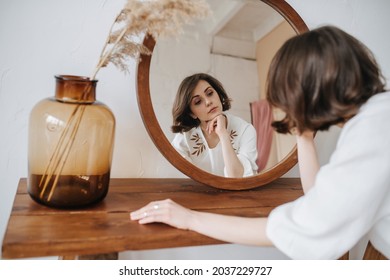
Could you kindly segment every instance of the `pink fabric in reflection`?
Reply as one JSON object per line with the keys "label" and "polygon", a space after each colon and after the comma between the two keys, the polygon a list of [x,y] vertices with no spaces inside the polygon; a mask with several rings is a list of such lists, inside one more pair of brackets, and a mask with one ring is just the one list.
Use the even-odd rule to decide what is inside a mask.
{"label": "pink fabric in reflection", "polygon": [[271,126],[273,119],[272,109],[267,100],[262,100],[258,101],[252,102],[250,104],[251,109],[252,123],[255,128],[257,132],[257,143],[258,157],[256,162],[258,166],[258,172],[262,171],[265,167],[267,163],[270,153],[273,135],[273,129]]}

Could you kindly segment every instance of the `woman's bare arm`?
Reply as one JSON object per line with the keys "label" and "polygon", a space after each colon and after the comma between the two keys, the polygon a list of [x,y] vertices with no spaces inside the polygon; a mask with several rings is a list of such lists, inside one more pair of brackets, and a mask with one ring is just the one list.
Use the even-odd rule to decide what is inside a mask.
{"label": "woman's bare arm", "polygon": [[266,228],[267,218],[248,218],[208,213],[190,210],[176,203],[169,199],[165,200],[152,202],[136,211],[132,212],[130,215],[131,220],[138,220],[140,224],[144,224],[156,222],[161,222],[180,229],[191,230],[210,237],[227,242],[248,245],[271,246],[272,244],[266,235]]}
{"label": "woman's bare arm", "polygon": [[320,167],[318,160],[317,153],[314,141],[314,132],[305,132],[297,136],[298,163],[299,167],[302,186],[305,193],[309,191],[314,184],[316,176]]}
{"label": "woman's bare arm", "polygon": [[230,140],[230,136],[226,128],[227,124],[226,123],[227,119],[223,114],[218,116],[208,123],[208,132],[210,133],[215,132],[218,136],[221,144],[222,150],[223,158],[225,165],[227,177],[233,177],[238,178],[243,177],[244,172],[244,168],[235,151]]}

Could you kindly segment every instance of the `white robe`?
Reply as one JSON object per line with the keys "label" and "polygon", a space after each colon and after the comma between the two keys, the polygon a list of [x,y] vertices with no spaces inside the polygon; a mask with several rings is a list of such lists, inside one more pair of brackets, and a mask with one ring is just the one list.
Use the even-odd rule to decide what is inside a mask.
{"label": "white robe", "polygon": [[271,212],[267,225],[267,235],[277,248],[293,259],[337,259],[350,249],[362,238],[368,238],[376,249],[390,259],[390,91],[372,97],[360,108],[359,113],[345,124],[341,133],[335,150],[330,159],[329,163],[320,168],[313,187],[307,194],[292,202],[278,207]]}
{"label": "white robe", "polygon": [[[209,148],[206,140],[200,127],[199,126],[187,132],[181,133],[177,133],[173,139],[172,144],[179,153],[185,158],[198,167],[210,173],[220,176],[226,176],[226,171],[223,159],[221,144],[219,143],[215,148]],[[256,131],[252,125],[238,117],[224,113],[227,117],[227,130],[230,135],[230,139],[238,157],[244,168],[244,177],[255,175],[257,171],[256,158],[257,160],[256,135]]]}

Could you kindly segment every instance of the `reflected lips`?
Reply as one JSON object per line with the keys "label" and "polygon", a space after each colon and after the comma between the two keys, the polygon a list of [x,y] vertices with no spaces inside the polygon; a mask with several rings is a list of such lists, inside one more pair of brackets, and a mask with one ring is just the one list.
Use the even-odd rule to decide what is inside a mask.
{"label": "reflected lips", "polygon": [[218,107],[214,107],[207,113],[210,113],[214,112],[217,108]]}

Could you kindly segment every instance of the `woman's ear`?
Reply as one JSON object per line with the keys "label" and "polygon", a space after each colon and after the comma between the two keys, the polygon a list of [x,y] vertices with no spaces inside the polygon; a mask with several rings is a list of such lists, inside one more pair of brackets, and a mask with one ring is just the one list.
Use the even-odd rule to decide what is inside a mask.
{"label": "woman's ear", "polygon": [[192,113],[190,113],[190,115],[193,119],[197,120],[195,119],[198,119],[196,115]]}

